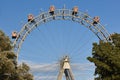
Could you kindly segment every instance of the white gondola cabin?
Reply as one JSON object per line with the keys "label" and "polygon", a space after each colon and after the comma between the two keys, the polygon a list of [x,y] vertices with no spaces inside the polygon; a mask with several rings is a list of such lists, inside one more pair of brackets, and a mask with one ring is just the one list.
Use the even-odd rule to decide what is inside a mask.
{"label": "white gondola cabin", "polygon": [[18,32],[14,31],[12,33],[12,39],[15,39],[17,37],[17,33]]}

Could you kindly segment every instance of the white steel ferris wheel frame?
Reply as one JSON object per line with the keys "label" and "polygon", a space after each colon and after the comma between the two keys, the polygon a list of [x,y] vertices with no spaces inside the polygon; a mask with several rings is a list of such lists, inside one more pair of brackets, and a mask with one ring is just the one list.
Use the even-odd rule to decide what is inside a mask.
{"label": "white steel ferris wheel frame", "polygon": [[28,34],[30,34],[31,31],[36,28],[42,24],[46,23],[50,21],[57,20],[70,20],[74,22],[76,22],[84,26],[93,32],[99,39],[104,41],[107,42],[112,42],[112,37],[111,39],[110,35],[104,27],[105,26],[101,25],[98,21],[98,23],[94,25],[93,22],[93,18],[88,15],[88,14],[84,12],[78,11],[77,15],[72,15],[73,10],[62,8],[64,9],[57,9],[54,11],[54,15],[52,15],[48,12],[50,11],[40,13],[39,15],[34,18],[34,22],[30,22],[32,21],[26,23],[22,28],[19,33],[18,33],[16,38],[13,43],[14,49],[15,54],[16,52],[16,58],[17,56],[16,61],[18,62],[19,51],[20,51],[22,43],[23,43]]}

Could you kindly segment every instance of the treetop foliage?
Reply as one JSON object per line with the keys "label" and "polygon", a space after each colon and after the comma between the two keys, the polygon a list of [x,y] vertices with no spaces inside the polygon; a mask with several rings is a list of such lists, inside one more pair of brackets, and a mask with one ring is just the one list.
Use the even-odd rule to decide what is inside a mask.
{"label": "treetop foliage", "polygon": [[29,69],[29,65],[28,67],[25,63],[22,63],[22,64],[18,66],[15,59],[16,59],[16,56],[14,52],[12,52],[13,46],[12,48],[11,42],[8,36],[6,36],[0,29],[0,80],[33,80],[33,75],[29,73],[30,67]]}
{"label": "treetop foliage", "polygon": [[8,36],[4,36],[6,35],[0,30],[0,52],[3,51],[8,51],[12,49],[11,42],[12,41],[10,41]]}
{"label": "treetop foliage", "polygon": [[89,61],[94,63],[96,67],[95,70],[95,75],[98,75],[98,77],[94,79],[97,80],[120,80],[120,34],[114,33],[116,34],[112,34],[111,36],[113,40],[113,44],[112,44],[109,42],[105,42],[101,41],[98,43],[93,43],[92,56],[93,57],[89,57],[87,58]]}

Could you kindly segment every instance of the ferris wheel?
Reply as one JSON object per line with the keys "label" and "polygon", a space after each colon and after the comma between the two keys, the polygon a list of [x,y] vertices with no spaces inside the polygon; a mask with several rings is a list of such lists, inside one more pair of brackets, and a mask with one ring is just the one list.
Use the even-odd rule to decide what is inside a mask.
{"label": "ferris wheel", "polygon": [[[42,75],[48,74],[47,75],[46,77],[41,77],[37,80],[53,80],[54,77],[54,80],[63,80],[61,79],[70,80],[76,80],[72,67],[70,63],[71,62],[70,59],[74,56],[80,55],[77,53],[79,49],[84,46],[90,41],[91,37],[89,36],[90,34],[89,32],[87,33],[88,30],[83,30],[83,32],[80,38],[78,38],[80,34],[81,33],[77,33],[78,28],[74,27],[77,25],[74,26],[69,23],[75,24],[73,22],[79,26],[83,26],[87,28],[88,29],[96,35],[99,40],[102,40],[106,42],[112,42],[112,39],[110,35],[104,27],[104,26],[100,24],[100,17],[98,16],[93,17],[93,18],[86,13],[79,10],[77,6],[73,7],[73,9],[65,9],[67,8],[60,9],[56,9],[55,6],[50,6],[49,11],[43,12],[38,15],[35,18],[33,14],[29,14],[28,17],[28,21],[22,28],[18,33],[16,31],[12,32],[12,37],[14,40],[13,44],[14,48],[14,52],[16,53],[17,57],[16,61],[18,62],[18,58],[20,55],[21,54],[20,51],[22,49],[22,45],[25,40],[30,33],[35,33],[35,35],[31,37],[31,43],[28,44],[30,44],[29,47],[31,46],[33,47],[29,48],[28,52],[33,48],[37,48],[33,52],[37,50],[40,51],[42,51],[37,56],[35,52],[31,57],[34,55],[44,61],[48,61],[49,63],[49,64],[45,65],[44,63],[40,70],[45,74],[40,73],[40,77]],[[53,21],[60,21],[58,20],[63,21],[61,20],[70,21],[72,22],[67,22],[63,24],[62,23],[64,22],[56,22],[58,23],[53,22],[53,24],[60,25],[60,24],[64,26],[65,24],[69,24],[69,26],[67,28],[66,26],[64,31],[62,26],[62,29],[57,27],[53,27],[51,30],[50,27],[48,27],[46,28],[45,26],[50,26],[52,22]],[[50,61],[51,60],[59,58],[62,57],[59,61],[59,63],[54,63],[57,65],[50,64]],[[54,76],[49,76],[55,69],[57,73],[53,73]],[[82,45],[83,46],[80,46],[76,47],[77,44],[78,46],[80,41]],[[38,39],[32,41],[33,37],[34,38],[40,38]],[[84,40],[87,39],[87,41],[83,43]],[[74,69],[76,65],[74,64],[73,64],[74,68],[73,66]],[[74,35],[72,34],[76,32],[76,34]],[[45,60],[43,60],[43,57],[45,57]],[[39,44],[42,46],[37,46]],[[50,70],[46,70],[49,68],[50,68]],[[40,26],[44,26],[44,27],[40,27]],[[51,45],[53,46],[55,47],[51,47]],[[49,49],[48,51],[45,49]],[[63,75],[64,73],[64,77],[63,79]],[[66,34],[62,33],[65,32]],[[73,51],[71,50],[76,49]],[[82,32],[82,30],[79,31]],[[84,36],[88,35],[87,36],[87,37]],[[34,30],[36,29],[37,31]],[[38,33],[35,32],[40,32]],[[74,42],[77,41],[79,42]],[[61,53],[62,55],[59,54]],[[57,57],[55,56],[58,55]],[[50,21],[51,23],[49,23]],[[75,28],[77,29],[74,29]],[[71,32],[72,31],[74,32]],[[70,36],[71,35],[73,36]],[[37,45],[34,45],[35,44]],[[66,46],[67,45],[69,46]],[[36,60],[37,62],[37,59]],[[56,69],[57,68],[59,69]],[[51,70],[53,71],[50,71]]]}

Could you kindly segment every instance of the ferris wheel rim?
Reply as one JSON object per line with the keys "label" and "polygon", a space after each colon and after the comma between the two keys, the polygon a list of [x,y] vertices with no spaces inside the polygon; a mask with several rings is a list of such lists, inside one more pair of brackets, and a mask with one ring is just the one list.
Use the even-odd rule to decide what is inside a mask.
{"label": "ferris wheel rim", "polygon": [[[72,15],[73,10],[67,9],[63,8],[65,9],[57,9],[56,8],[55,13],[54,15],[50,15],[49,12],[50,11],[44,12],[43,12],[34,18],[35,22],[36,23],[28,22],[26,23],[19,32],[17,37],[14,41],[13,44],[15,53],[17,54],[17,58],[18,58],[20,49],[21,49],[21,46],[28,34],[30,34],[30,32],[33,32],[31,31],[42,24],[46,23],[50,21],[57,20],[70,20],[74,22],[77,22],[86,27],[90,30],[101,40],[108,42],[112,42],[112,40],[109,33],[107,31],[104,27],[105,26],[103,26],[99,23],[96,25],[94,25],[92,24],[93,18],[91,17],[87,14],[83,12],[79,11],[78,10],[78,15],[76,16]],[[86,15],[87,15],[87,20],[83,17]]]}

